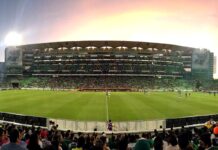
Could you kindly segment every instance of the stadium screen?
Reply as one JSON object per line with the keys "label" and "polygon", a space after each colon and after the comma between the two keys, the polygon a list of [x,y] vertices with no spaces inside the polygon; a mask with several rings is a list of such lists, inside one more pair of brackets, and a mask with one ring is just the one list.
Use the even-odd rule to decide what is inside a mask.
{"label": "stadium screen", "polygon": [[209,52],[205,50],[195,50],[192,55],[192,70],[195,71],[204,71],[208,70],[209,66]]}
{"label": "stadium screen", "polygon": [[6,64],[6,68],[7,72],[5,73],[10,74],[21,74],[22,72],[22,50],[18,48],[14,47],[8,47],[10,48],[6,48],[5,60]]}

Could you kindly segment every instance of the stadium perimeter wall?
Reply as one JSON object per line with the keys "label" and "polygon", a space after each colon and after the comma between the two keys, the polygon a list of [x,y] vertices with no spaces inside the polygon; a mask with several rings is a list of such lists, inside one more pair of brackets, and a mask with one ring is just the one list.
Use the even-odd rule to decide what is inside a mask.
{"label": "stadium perimeter wall", "polygon": [[[40,117],[31,116],[20,114],[8,113],[4,112],[0,113],[0,122],[12,123],[16,124],[25,125],[30,126],[28,125],[33,125],[43,127],[48,127],[49,129],[49,122],[51,121],[55,123],[55,125],[58,125],[58,129],[63,130],[71,130],[77,132],[89,132],[98,131],[103,132],[107,131],[107,122],[105,121],[76,121],[60,119],[56,119]],[[165,120],[156,120],[152,121],[129,121],[117,122],[113,122],[113,131],[118,132],[127,132],[125,131],[134,132],[153,131],[154,129],[158,129],[165,128]]]}
{"label": "stadium perimeter wall", "polygon": [[[53,119],[49,119],[54,122],[56,123],[54,124],[58,124],[58,128],[62,130],[69,130],[81,132],[93,132],[94,130],[97,131],[103,132],[107,131],[107,122],[93,121],[73,121],[69,120]],[[160,129],[165,128],[165,120],[156,120],[152,121],[127,121],[117,122],[113,122],[113,132],[127,132],[125,131],[133,132],[137,132],[152,131],[155,129]]]}
{"label": "stadium perimeter wall", "polygon": [[[207,122],[212,119],[213,120],[218,121],[218,114],[209,114],[211,115],[195,116],[191,116],[179,118],[164,119],[160,120],[136,121],[131,121],[113,122],[113,132],[118,133],[125,132],[131,133],[150,132],[155,130],[169,129],[173,127],[174,128],[180,128],[183,126],[191,127],[192,126],[197,126],[205,124],[205,122]],[[53,121],[57,124],[58,124],[60,129],[63,130],[67,130],[80,131],[85,132],[83,131],[89,132],[93,132],[95,128],[98,131],[107,131],[107,122],[81,121],[59,120],[61,119],[50,119]]]}
{"label": "stadium perimeter wall", "polygon": [[50,128],[50,126],[49,122],[51,121],[55,123],[55,125],[58,125],[58,129],[61,130],[70,130],[76,132],[92,133],[94,132],[99,133],[106,132],[107,134],[114,133],[116,134],[121,133],[136,133],[151,132],[155,130],[160,130],[164,129],[169,130],[173,127],[174,129],[177,128],[181,128],[182,126],[187,127],[195,127],[204,125],[206,121],[207,122],[212,119],[216,121],[218,120],[218,114],[207,115],[203,116],[193,116],[181,118],[176,118],[163,120],[143,121],[129,121],[117,122],[113,122],[113,131],[108,131],[107,128],[107,122],[91,121],[75,121],[60,119],[56,119],[46,118],[40,117],[30,116],[19,114],[8,113],[2,112],[4,113],[0,113],[0,123],[6,123],[25,126],[29,126],[29,127],[33,125],[38,126],[44,128]]}

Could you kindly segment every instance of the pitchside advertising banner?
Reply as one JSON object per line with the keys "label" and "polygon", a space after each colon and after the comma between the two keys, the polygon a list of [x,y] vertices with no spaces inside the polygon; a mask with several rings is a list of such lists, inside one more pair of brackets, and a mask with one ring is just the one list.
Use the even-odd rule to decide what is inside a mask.
{"label": "pitchside advertising banner", "polygon": [[205,71],[209,69],[209,57],[210,55],[209,51],[203,50],[195,50],[192,55],[192,70],[201,71]]}
{"label": "pitchside advertising banner", "polygon": [[22,50],[20,48],[14,47],[10,47],[6,48],[5,58],[6,72],[8,74],[21,74],[22,72]]}

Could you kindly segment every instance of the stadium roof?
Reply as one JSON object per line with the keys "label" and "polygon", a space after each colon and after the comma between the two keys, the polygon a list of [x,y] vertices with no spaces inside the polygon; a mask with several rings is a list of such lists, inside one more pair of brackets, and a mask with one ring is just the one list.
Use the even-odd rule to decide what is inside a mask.
{"label": "stadium roof", "polygon": [[66,47],[70,48],[71,47],[86,47],[93,46],[99,48],[105,46],[115,47],[124,46],[129,48],[136,47],[140,47],[144,49],[152,48],[163,49],[170,49],[175,50],[173,49],[180,50],[191,51],[197,49],[195,48],[194,48],[182,46],[170,44],[158,43],[145,42],[127,41],[63,41],[65,42],[60,42],[42,43],[33,44],[21,45],[17,47],[30,48],[45,48],[54,47],[52,48]]}

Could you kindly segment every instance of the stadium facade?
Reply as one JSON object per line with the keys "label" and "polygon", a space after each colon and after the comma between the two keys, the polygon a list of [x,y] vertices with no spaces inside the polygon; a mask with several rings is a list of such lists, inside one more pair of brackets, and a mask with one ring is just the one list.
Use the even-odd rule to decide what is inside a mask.
{"label": "stadium facade", "polygon": [[213,53],[206,49],[200,49],[175,45],[169,44],[152,43],[144,42],[120,41],[73,41],[71,42],[63,42],[45,43],[24,45],[13,47],[7,47],[5,51],[5,72],[6,76],[50,76],[54,77],[65,76],[125,76],[162,77],[184,78],[189,79],[213,79]]}

